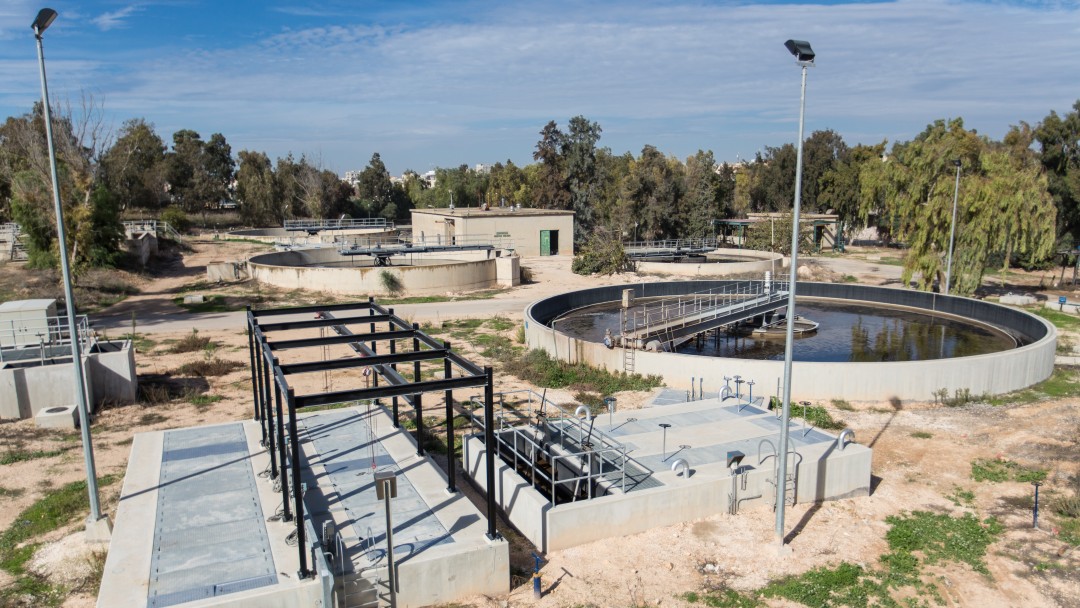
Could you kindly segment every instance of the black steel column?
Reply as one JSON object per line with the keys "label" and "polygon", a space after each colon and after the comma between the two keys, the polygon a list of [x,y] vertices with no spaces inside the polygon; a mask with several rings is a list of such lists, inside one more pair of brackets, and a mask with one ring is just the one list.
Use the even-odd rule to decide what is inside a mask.
{"label": "black steel column", "polygon": [[[400,428],[399,413],[399,401],[397,396],[392,396],[392,416],[394,428]],[[389,350],[390,354],[396,354],[396,340],[392,339],[389,342]],[[396,371],[396,364],[391,364],[390,367]],[[375,374],[376,378],[377,374]]]}
{"label": "black steel column", "polygon": [[493,389],[493,371],[491,366],[485,366],[486,383],[484,388],[485,394],[484,414],[485,420],[486,475],[488,529],[487,536],[492,542],[498,538],[496,527],[495,474],[495,461],[498,451],[495,442],[494,426]]}
{"label": "black steel column", "polygon": [[[453,399],[453,390],[447,390],[444,394],[444,399],[446,408],[448,479],[448,485],[447,490],[451,493],[456,493],[456,473],[455,450],[454,422]],[[452,363],[449,357],[443,358],[444,364],[444,379],[449,379],[452,375]],[[450,343],[444,340],[443,345],[448,354],[450,351]]]}
{"label": "black steel column", "polygon": [[287,401],[289,420],[290,447],[292,454],[292,481],[295,511],[295,517],[300,569],[298,573],[299,578],[306,579],[310,573],[307,567],[307,553],[304,510],[301,484],[300,465],[301,457],[299,448],[298,429],[296,419],[295,392],[293,388],[289,388],[287,394]]}
{"label": "black steel column", "polygon": [[[268,448],[271,462],[271,479],[277,479],[279,474],[276,447],[276,443],[273,410],[270,394],[272,382],[265,351],[260,358],[264,381],[263,390],[265,397],[265,413],[270,423],[269,444]],[[280,427],[282,422],[279,417],[276,423]],[[282,466],[284,466],[284,460],[282,460]]]}
{"label": "black steel column", "polygon": [[422,436],[424,428],[423,421],[422,394],[418,393],[418,394],[413,395],[414,405],[414,413],[416,424],[416,432],[417,454],[419,456],[424,456],[424,450],[422,442]]}
{"label": "black steel column", "polygon": [[[280,479],[280,485],[282,493],[283,511],[282,521],[290,521],[292,518],[290,505],[288,503],[288,478],[284,424],[281,388],[276,381],[273,384],[276,409],[276,416],[278,421],[277,432],[278,452],[281,464]],[[273,364],[274,368],[278,367],[279,363],[278,359],[274,357]]]}
{"label": "black steel column", "polygon": [[261,355],[262,344],[261,340],[256,340],[256,352],[261,354],[255,354],[252,361],[253,385],[253,392],[255,399],[256,408],[259,412],[262,436],[260,445],[264,447],[267,445],[267,438],[268,434],[266,424],[266,412],[262,395],[263,387],[262,367],[258,360]]}
{"label": "black steel column", "polygon": [[252,375],[252,386],[253,398],[254,420],[259,422],[264,434],[262,439],[265,439],[265,428],[261,424],[261,415],[258,406],[256,386],[254,378],[255,368],[255,358],[254,335],[252,324],[251,309],[250,305],[246,306],[247,314],[247,327],[250,367]]}
{"label": "black steel column", "polygon": [[[370,348],[373,353],[377,352],[377,342],[372,340],[369,344]],[[369,332],[373,334],[376,333],[376,325],[374,322],[369,324]],[[374,316],[375,312],[373,308],[369,308],[369,316]],[[374,298],[371,296],[369,296],[369,306],[374,303]]]}

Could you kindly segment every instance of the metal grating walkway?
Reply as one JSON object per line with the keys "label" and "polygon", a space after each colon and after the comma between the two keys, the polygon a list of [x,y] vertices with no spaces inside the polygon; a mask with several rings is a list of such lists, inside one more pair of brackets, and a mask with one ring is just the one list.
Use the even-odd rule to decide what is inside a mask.
{"label": "metal grating walkway", "polygon": [[409,480],[407,470],[403,470],[375,437],[365,415],[352,410],[341,410],[317,414],[297,421],[302,435],[318,455],[308,454],[307,466],[323,465],[332,490],[323,489],[323,480],[319,481],[320,489],[328,494],[329,506],[342,506],[350,518],[355,535],[367,549],[366,556],[371,563],[379,562],[385,553],[386,531],[384,502],[377,499],[373,474],[376,470],[397,469],[397,498],[392,500],[394,552],[397,559],[416,554],[428,547],[453,542],[453,538]]}
{"label": "metal grating walkway", "polygon": [[147,607],[161,608],[274,584],[278,582],[242,424],[230,424],[221,426],[165,431],[157,500],[157,507]]}

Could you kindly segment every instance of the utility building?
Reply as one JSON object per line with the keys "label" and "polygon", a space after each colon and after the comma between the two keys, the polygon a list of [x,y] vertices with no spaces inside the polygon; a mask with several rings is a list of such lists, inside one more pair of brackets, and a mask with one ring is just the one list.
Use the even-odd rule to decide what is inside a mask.
{"label": "utility building", "polygon": [[486,209],[482,208],[432,208],[411,210],[414,242],[463,245],[468,244],[493,243],[500,247],[513,248],[520,256],[527,257],[556,255],[573,256],[574,213],[570,211],[511,207]]}

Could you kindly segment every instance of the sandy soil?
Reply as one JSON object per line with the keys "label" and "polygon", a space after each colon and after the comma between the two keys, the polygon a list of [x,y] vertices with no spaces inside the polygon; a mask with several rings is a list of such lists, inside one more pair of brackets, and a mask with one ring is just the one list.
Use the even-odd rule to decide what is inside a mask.
{"label": "sandy soil", "polygon": [[[969,477],[973,458],[1004,458],[1051,471],[1042,491],[1046,504],[1066,490],[1069,476],[1080,473],[1080,408],[1072,398],[1024,406],[936,408],[915,405],[896,410],[883,404],[861,404],[853,411],[829,408],[834,417],[846,420],[860,442],[873,447],[875,488],[869,497],[794,507],[787,514],[788,549],[780,550],[775,541],[773,511],[762,507],[593,543],[544,556],[544,598],[535,602],[528,580],[533,549],[502,521],[499,527],[512,542],[513,589],[509,597],[471,599],[471,606],[684,606],[683,592],[723,588],[752,592],[774,578],[844,561],[872,567],[887,550],[885,517],[916,509],[999,517],[1006,530],[987,555],[991,577],[954,564],[929,566],[926,579],[937,583],[948,606],[1080,606],[1079,555],[1057,537],[1054,516],[1044,507],[1043,531],[1031,530],[1030,498],[1033,488],[1027,483],[977,483]],[[112,481],[101,486],[105,510],[114,512],[134,433],[247,418],[251,416],[250,384],[245,367],[221,377],[180,379],[188,394],[168,401],[103,408],[92,428],[98,474]],[[142,292],[104,312],[112,315],[149,314],[150,309],[190,321],[151,334],[136,358],[144,386],[176,373],[181,364],[207,356],[201,352],[174,354],[168,350],[200,323],[170,303],[175,294],[203,279],[206,261],[241,257],[252,245],[203,242],[175,266],[147,279]],[[31,421],[0,423],[0,454],[16,450],[60,453],[1,467],[0,530],[10,526],[18,513],[50,490],[85,477],[77,434],[37,430]],[[91,548],[80,543],[81,521],[44,538],[33,568],[72,589],[64,606],[92,606],[95,598],[86,581],[93,578]],[[500,294],[495,300],[474,302],[473,311],[494,310],[520,321],[523,302],[578,287],[663,279],[656,276],[582,278],[569,272],[569,259],[525,259],[535,282]],[[824,281],[851,274],[866,283],[895,283],[893,265],[887,273],[874,272],[875,262],[845,262],[832,270],[828,258],[814,262],[811,275]],[[219,344],[213,356],[244,362],[248,354],[241,324],[199,331]],[[618,394],[620,408],[644,406],[649,392]],[[948,498],[960,489],[974,492],[973,506],[958,506]],[[517,379],[496,375],[497,391],[528,387]],[[476,347],[454,344],[470,358],[483,363]],[[214,403],[194,405],[193,395],[221,397]],[[551,392],[559,400],[571,401],[572,391]],[[766,600],[769,606],[793,605],[779,600]],[[497,300],[507,300],[515,306],[496,307]],[[11,581],[0,571],[0,586]]]}

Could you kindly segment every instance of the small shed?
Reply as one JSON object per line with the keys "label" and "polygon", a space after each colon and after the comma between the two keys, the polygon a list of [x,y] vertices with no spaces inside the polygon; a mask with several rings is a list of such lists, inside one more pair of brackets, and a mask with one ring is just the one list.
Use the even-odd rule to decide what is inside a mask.
{"label": "small shed", "polygon": [[30,299],[26,300],[9,301],[0,304],[0,347],[7,348],[31,344],[39,344],[42,339],[49,341],[51,337],[51,331],[55,330],[55,317],[57,317],[57,303],[55,299]]}
{"label": "small shed", "polygon": [[499,247],[513,248],[520,256],[528,257],[558,255],[563,256],[574,256],[574,212],[570,211],[513,207],[475,208],[432,208],[411,210],[414,242],[445,244],[493,244]]}

